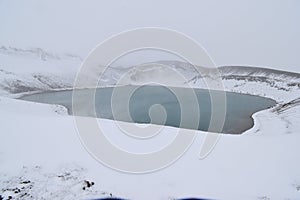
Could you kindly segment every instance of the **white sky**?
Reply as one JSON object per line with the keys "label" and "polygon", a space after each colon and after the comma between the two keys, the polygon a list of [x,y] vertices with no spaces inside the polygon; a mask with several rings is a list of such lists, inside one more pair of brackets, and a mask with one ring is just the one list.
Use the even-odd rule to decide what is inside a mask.
{"label": "white sky", "polygon": [[218,65],[250,65],[270,67],[300,72],[300,22],[300,0],[231,0],[223,1],[209,0],[205,1],[197,0],[192,1],[158,0],[145,1],[141,0],[109,0],[105,1],[101,0],[90,1],[86,0],[70,0],[66,1],[58,0],[41,1],[37,0],[25,0],[21,1],[13,0],[0,0],[0,45],[8,45],[22,48],[41,47],[50,51],[75,53],[85,57],[91,49],[103,40],[112,35],[128,29],[150,26],[167,28],[179,31],[193,38],[203,45]]}

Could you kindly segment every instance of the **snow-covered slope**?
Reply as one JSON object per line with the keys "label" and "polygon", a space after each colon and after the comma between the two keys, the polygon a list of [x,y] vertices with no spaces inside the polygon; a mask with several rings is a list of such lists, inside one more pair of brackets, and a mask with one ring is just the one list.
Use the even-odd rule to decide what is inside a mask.
{"label": "snow-covered slope", "polygon": [[[263,68],[231,66],[218,68],[226,90],[270,97],[278,101],[280,105],[269,110],[259,112],[254,115],[255,125],[252,129],[241,135],[223,135],[213,152],[209,157],[203,160],[198,159],[200,147],[206,133],[200,131],[195,142],[186,154],[179,160],[171,166],[158,172],[140,175],[126,174],[112,170],[98,163],[85,151],[78,138],[72,116],[68,116],[65,109],[60,106],[46,105],[12,99],[25,93],[71,88],[82,59],[78,56],[63,53],[57,54],[39,48],[23,49],[12,47],[0,47],[0,94],[7,97],[0,97],[0,136],[1,140],[0,151],[0,195],[6,198],[11,197],[17,199],[83,199],[116,196],[131,199],[170,199],[188,197],[202,197],[214,199],[288,199],[295,200],[300,198],[300,152],[299,148],[300,134],[300,106],[299,102],[300,92],[300,74]],[[202,73],[198,74],[192,65],[176,61],[161,61],[127,68],[117,67],[109,67],[102,76],[100,85],[104,86],[119,84],[118,80],[127,73],[122,84],[141,84],[147,82],[163,82],[167,79],[166,83],[185,87],[189,84],[193,87],[205,87],[205,78],[216,78],[215,71],[198,67]],[[111,120],[99,119],[109,136],[114,137],[121,133]],[[164,127],[162,135],[169,135],[175,133],[177,129],[170,127]],[[176,79],[170,71],[177,72],[183,76],[185,81]],[[123,146],[130,144],[126,139],[119,141]],[[95,78],[92,69],[90,73],[84,76]]]}
{"label": "snow-covered slope", "polygon": [[[193,65],[187,63],[176,61],[159,61],[154,63],[148,63],[127,68],[117,68],[109,67],[104,74],[101,80],[101,85],[117,85],[120,78],[126,74],[125,78],[122,82],[122,84],[134,84],[138,85],[150,82],[155,82],[170,85],[184,87],[207,88],[206,80],[213,80],[217,77],[220,77],[225,90],[228,91],[257,95],[272,98],[281,103],[286,103],[300,96],[300,74],[296,73],[265,68],[238,66],[230,66],[218,67],[218,71],[197,66],[198,72]],[[178,79],[177,74],[181,74],[183,78]]]}
{"label": "snow-covered slope", "polygon": [[[194,66],[187,63],[176,61],[160,61],[153,63],[148,63],[130,67],[107,67],[100,80],[99,85],[103,86],[123,84],[141,84],[155,82],[163,84],[184,87],[188,86],[206,88],[205,79],[212,79],[221,76],[225,89],[231,91],[255,94],[263,96],[267,96],[279,101],[289,102],[295,95],[291,98],[285,98],[291,95],[281,95],[291,93],[299,95],[300,81],[300,74],[264,68],[237,66],[231,66],[219,67],[217,71],[210,69],[196,66],[200,73],[197,72]],[[72,87],[78,70],[83,59],[76,55],[68,53],[61,54],[49,52],[40,48],[24,49],[13,47],[0,46],[0,94],[8,96],[17,95],[21,93],[68,88]],[[91,69],[89,73],[84,75],[88,79],[98,79],[94,72],[99,69]],[[264,87],[256,87],[259,86],[264,85]],[[122,82],[118,81],[122,78]]]}
{"label": "snow-covered slope", "polygon": [[76,74],[76,67],[80,64],[82,59],[76,55],[68,54],[61,54],[50,53],[40,48],[24,49],[1,46],[0,49],[0,94],[5,95],[12,95],[26,92],[39,91],[72,87],[74,78]]}
{"label": "snow-covered slope", "polygon": [[[9,198],[22,200],[25,199],[88,199],[94,197],[109,197],[111,194],[103,190],[100,182],[95,183],[94,178],[87,173],[86,165],[82,163],[78,166],[76,157],[86,157],[80,143],[72,127],[73,121],[67,114],[67,110],[64,107],[56,105],[46,105],[26,102],[0,97],[0,115],[1,127],[0,136],[1,140],[0,151],[0,199],[9,199]],[[51,128],[54,124],[58,125],[56,130]],[[92,186],[86,182],[94,182]]]}
{"label": "snow-covered slope", "polygon": [[[264,111],[256,114],[256,126],[243,135],[223,135],[211,155],[202,161],[198,159],[199,153],[205,134],[200,132],[190,149],[185,153],[183,157],[168,168],[152,173],[135,175],[119,172],[103,166],[91,157],[81,144],[74,126],[73,116],[67,116],[65,110],[60,107],[28,102],[0,97],[1,142],[0,151],[0,195],[6,199],[10,196],[14,199],[86,199],[115,196],[130,199],[172,199],[188,197],[193,197],[215,199],[284,199],[297,200],[300,196],[300,157],[299,144],[300,136],[299,132],[300,106],[292,106],[278,115],[278,110]],[[122,137],[122,133],[112,121],[101,119],[101,123],[108,137],[113,140],[117,136]],[[165,127],[160,135],[164,136],[176,134],[176,128]],[[125,147],[135,147],[126,140],[117,140]],[[88,188],[87,181],[95,183]],[[156,148],[156,142],[152,148]]]}
{"label": "snow-covered slope", "polygon": [[300,74],[290,72],[264,68],[251,67],[229,66],[224,67],[219,68],[222,75],[223,82],[226,88],[231,91],[240,92],[270,97],[275,99],[281,102],[287,102],[296,98],[300,96]]}

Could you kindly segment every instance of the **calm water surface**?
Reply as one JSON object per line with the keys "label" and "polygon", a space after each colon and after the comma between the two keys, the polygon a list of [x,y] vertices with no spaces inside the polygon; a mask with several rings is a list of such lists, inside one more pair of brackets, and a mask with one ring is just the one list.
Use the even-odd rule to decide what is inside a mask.
{"label": "calm water surface", "polygon": [[[211,112],[212,104],[210,91],[204,89],[168,88],[161,86],[123,86],[116,89],[112,87],[102,88],[96,89],[95,98],[96,117],[130,122],[143,123],[149,123],[200,130],[207,131],[211,120]],[[277,103],[274,100],[257,96],[246,95],[237,93],[225,92],[226,104],[226,116],[222,133],[239,134],[249,129],[253,126],[253,120],[251,116],[256,112],[272,107]],[[50,104],[59,104],[65,106],[72,115],[72,90],[61,91],[48,92],[30,95],[22,97],[21,99],[31,101]],[[180,102],[186,104],[182,106],[186,108],[190,114],[184,116],[186,121],[193,121],[195,116],[193,112],[197,112],[196,106],[200,109],[200,119],[197,127],[192,127],[187,123],[181,124],[181,117],[182,112],[180,108]],[[86,105],[84,99],[87,94],[94,91],[91,89],[77,90],[80,98],[82,97],[82,107],[80,115],[85,116],[90,116],[95,117],[94,112]],[[112,96],[114,90],[116,94],[127,94],[134,91],[128,100],[122,95],[113,96],[114,108],[114,112],[112,112]],[[195,96],[198,105],[192,104],[189,100],[192,91]],[[218,96],[222,96],[224,93],[217,91],[211,91]],[[184,101],[178,101],[177,94],[180,94],[181,97],[185,97]],[[212,106],[217,110],[219,106]],[[160,108],[165,108],[163,113]],[[164,118],[164,113],[167,116]]]}

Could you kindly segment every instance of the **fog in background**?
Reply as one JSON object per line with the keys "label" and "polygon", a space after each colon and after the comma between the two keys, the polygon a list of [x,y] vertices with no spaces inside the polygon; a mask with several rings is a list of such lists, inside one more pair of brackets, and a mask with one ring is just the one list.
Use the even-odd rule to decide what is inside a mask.
{"label": "fog in background", "polygon": [[[217,65],[250,65],[276,68],[298,72],[300,65],[300,29],[299,25],[300,15],[300,1],[294,0],[283,1],[279,0],[235,0],[220,1],[212,0],[202,1],[196,0],[192,1],[156,0],[146,1],[136,0],[132,1],[126,0],[93,1],[81,0],[70,0],[66,1],[56,0],[43,1],[35,0],[22,1],[12,0],[0,0],[0,45],[22,48],[31,48],[40,47],[52,52],[63,53],[67,52],[77,54],[84,58],[99,43],[111,35],[130,29],[141,27],[162,27],[176,30],[193,38],[203,45]],[[151,59],[168,59],[170,57],[152,54]],[[136,59],[124,59],[124,64],[135,64]],[[147,61],[147,56],[138,58]]]}

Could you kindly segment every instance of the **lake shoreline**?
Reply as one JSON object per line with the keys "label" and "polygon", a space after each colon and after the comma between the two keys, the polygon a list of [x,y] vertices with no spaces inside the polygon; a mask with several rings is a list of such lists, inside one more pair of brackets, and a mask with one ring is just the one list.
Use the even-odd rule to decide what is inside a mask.
{"label": "lake shoreline", "polygon": [[[279,104],[274,100],[270,98],[262,97],[254,95],[247,94],[243,94],[227,91],[222,91],[220,92],[225,92],[226,97],[228,100],[228,96],[233,99],[240,97],[256,100],[260,99],[266,101],[272,102],[272,105],[265,107],[261,110],[255,110],[247,115],[249,119],[248,120],[247,125],[238,124],[240,130],[243,130],[238,132],[233,128],[229,129],[227,124],[227,131],[221,131],[221,133],[226,134],[242,134],[249,131],[253,128],[255,124],[255,119],[254,121],[253,115],[259,111],[266,110],[274,107]],[[67,98],[72,98],[73,93],[71,88],[66,90],[52,90],[47,92],[45,91],[37,92],[33,94],[25,94],[17,98],[23,100],[29,99],[36,95],[38,96],[49,95],[56,95],[60,93],[69,93]],[[211,93],[219,93],[220,91],[213,90],[210,91],[205,89],[199,88],[191,88],[194,92],[198,93],[202,93],[206,95],[207,100],[207,94],[211,95]],[[112,90],[112,91],[116,88],[123,90],[127,87],[134,87],[141,88],[135,85],[136,86],[126,86],[110,87],[90,88],[87,90],[91,90],[95,89],[97,91],[103,89],[108,90]],[[72,115],[72,103],[68,102],[67,104],[54,102],[54,104],[62,105],[67,108],[69,115]],[[195,130],[194,128],[184,127],[180,127],[175,125],[165,124],[165,126],[168,126],[180,128],[185,128]],[[130,122],[132,121],[115,119],[111,118],[103,117],[100,116],[100,118],[110,119],[112,120]],[[174,90],[178,90],[185,89],[187,88],[171,87],[167,89]],[[214,131],[209,131],[205,129],[198,129],[198,130],[206,132],[212,132]],[[146,123],[148,122],[134,121],[133,123]],[[231,108],[235,110],[235,105],[230,105],[230,109]],[[87,89],[77,89],[77,91],[84,91]],[[151,87],[155,88],[159,86],[145,86],[147,87]],[[42,103],[47,103],[47,99],[46,102],[39,102]],[[236,118],[240,121],[242,119]],[[246,107],[241,109],[247,109]],[[157,125],[163,125],[162,123]],[[226,121],[228,118],[226,116]],[[245,123],[244,121],[240,123]],[[246,127],[242,129],[241,127]]]}

